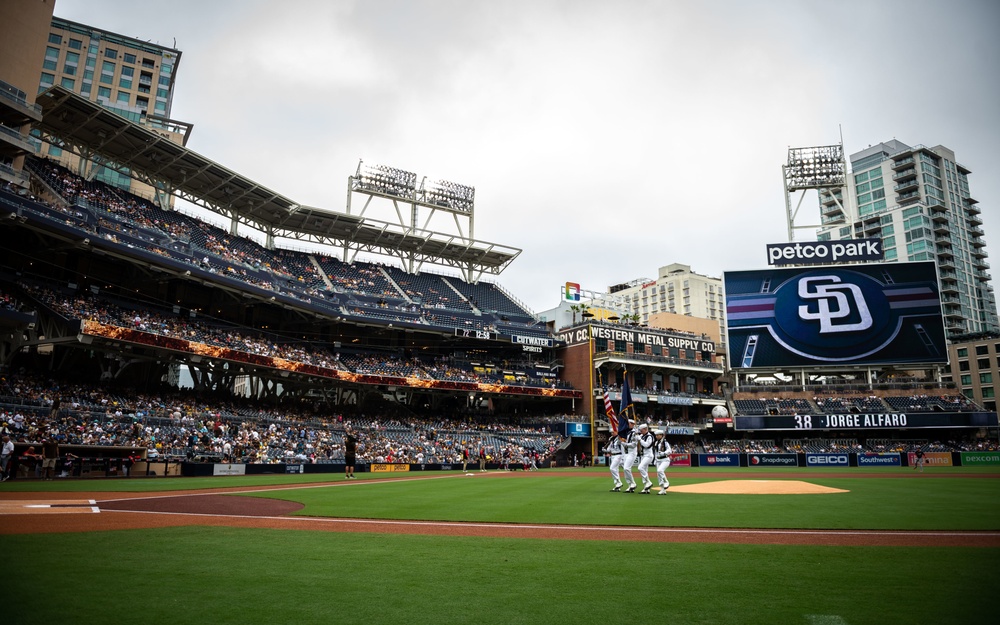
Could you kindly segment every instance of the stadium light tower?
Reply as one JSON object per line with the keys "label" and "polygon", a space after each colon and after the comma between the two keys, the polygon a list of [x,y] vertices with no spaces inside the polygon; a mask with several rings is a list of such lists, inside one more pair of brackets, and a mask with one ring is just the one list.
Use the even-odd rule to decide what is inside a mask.
{"label": "stadium light tower", "polygon": [[[789,148],[787,163],[782,166],[788,233],[788,241],[794,241],[794,230],[807,229],[815,230],[825,225],[842,220],[850,225],[853,239],[854,233],[855,216],[851,208],[849,198],[850,194],[846,193],[847,167],[842,143],[833,145],[798,148]],[[824,224],[796,225],[795,221],[806,193],[801,194],[793,211],[792,206],[792,195],[797,192],[812,190],[828,193],[822,197],[832,199],[832,207],[823,210]],[[836,190],[843,190],[838,198]]]}

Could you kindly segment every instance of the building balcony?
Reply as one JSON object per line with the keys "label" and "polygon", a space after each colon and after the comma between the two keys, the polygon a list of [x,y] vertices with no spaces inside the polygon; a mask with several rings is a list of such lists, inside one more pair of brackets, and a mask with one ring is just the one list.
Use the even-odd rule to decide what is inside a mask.
{"label": "building balcony", "polygon": [[918,190],[905,194],[897,195],[896,199],[898,205],[907,204],[920,199],[920,194]]}
{"label": "building balcony", "polygon": [[967,221],[968,225],[973,228],[980,226],[984,223],[982,219],[977,215],[969,215]]}
{"label": "building balcony", "polygon": [[27,102],[26,95],[23,91],[4,81],[0,80],[0,119],[10,125],[19,126],[30,121],[40,122],[42,118],[42,110],[40,105]]}
{"label": "building balcony", "polygon": [[976,268],[982,271],[984,271],[990,268],[990,264],[986,260],[982,258],[977,258],[979,259],[974,260],[972,264]]}
{"label": "building balcony", "polygon": [[917,174],[916,169],[911,167],[907,169],[900,171],[892,176],[892,180],[897,182],[912,178],[916,178]]}
{"label": "building balcony", "polygon": [[0,153],[30,153],[35,151],[35,146],[32,139],[29,135],[22,133],[15,129],[0,124],[0,141],[9,146],[15,148],[13,151],[0,147]]}
{"label": "building balcony", "polygon": [[968,232],[970,237],[983,237],[985,233],[983,230],[977,227],[969,228]]}
{"label": "building balcony", "polygon": [[29,175],[23,171],[15,170],[10,166],[4,163],[0,163],[0,181],[7,182],[26,189],[29,185]]}
{"label": "building balcony", "polygon": [[970,238],[969,242],[972,247],[977,248],[981,248],[985,247],[986,243],[980,238]]}
{"label": "building balcony", "polygon": [[986,251],[982,247],[978,247],[971,250],[971,255],[975,258],[986,258],[988,255]]}
{"label": "building balcony", "polygon": [[938,265],[939,269],[946,270],[954,270],[955,268],[954,259],[953,255],[949,255],[945,256],[939,255],[938,258]]}
{"label": "building balcony", "polygon": [[987,282],[991,280],[992,279],[991,275],[984,273],[977,273],[975,276],[976,279],[981,282]]}
{"label": "building balcony", "polygon": [[928,208],[932,213],[937,212],[947,212],[947,208],[943,200],[936,198],[932,197],[928,197],[925,202]]}
{"label": "building balcony", "polygon": [[905,167],[914,163],[915,161],[911,155],[906,157],[898,160],[894,160],[891,166],[892,169],[897,171]]}
{"label": "building balcony", "polygon": [[895,185],[893,189],[898,193],[901,193],[908,190],[913,189],[917,189],[919,185],[918,181],[914,178],[907,181],[900,182],[899,184]]}
{"label": "building balcony", "polygon": [[951,293],[958,294],[959,290],[956,283],[942,281],[941,286],[941,293]]}
{"label": "building balcony", "polygon": [[835,205],[824,205],[822,211],[822,215],[831,217],[843,215],[842,209],[838,206],[834,204]]}
{"label": "building balcony", "polygon": [[935,234],[945,234],[950,232],[949,227],[947,220],[943,220],[939,221],[934,221],[932,228]]}
{"label": "building balcony", "polygon": [[939,245],[936,250],[939,259],[950,259],[954,258],[954,256],[950,243],[946,245]]}

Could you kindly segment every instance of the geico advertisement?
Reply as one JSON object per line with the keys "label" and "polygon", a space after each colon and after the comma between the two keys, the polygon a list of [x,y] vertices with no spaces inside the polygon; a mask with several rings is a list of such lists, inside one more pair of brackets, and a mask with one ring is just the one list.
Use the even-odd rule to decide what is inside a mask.
{"label": "geico advertisement", "polygon": [[823,467],[827,466],[844,467],[849,467],[849,454],[828,454],[806,453],[806,465],[813,467]]}
{"label": "geico advertisement", "polygon": [[372,464],[370,470],[372,472],[408,472],[410,468],[409,464]]}
{"label": "geico advertisement", "polygon": [[[952,460],[952,454],[949,452],[925,452],[923,457],[925,466],[954,466]],[[917,464],[917,458],[915,453],[909,451],[908,456],[908,462],[911,467]]]}

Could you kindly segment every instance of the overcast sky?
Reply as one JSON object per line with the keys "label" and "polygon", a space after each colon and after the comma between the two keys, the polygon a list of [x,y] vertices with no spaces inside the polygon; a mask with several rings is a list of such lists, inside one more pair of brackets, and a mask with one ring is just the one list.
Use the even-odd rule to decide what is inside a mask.
{"label": "overcast sky", "polygon": [[[195,124],[188,147],[302,204],[344,211],[348,177],[361,159],[476,186],[476,238],[524,250],[497,281],[537,312],[554,306],[567,279],[592,290],[641,277],[655,277],[660,266],[680,261],[707,275],[766,265],[764,244],[787,240],[781,169],[790,148],[843,142],[849,154],[892,137],[910,145],[947,145],[970,170],[971,194],[980,201],[995,265],[1000,257],[1000,222],[994,209],[1000,198],[1000,3],[993,1],[572,1],[523,0],[208,1],[56,0],[55,15],[182,50],[171,116]],[[806,198],[801,223],[818,222],[815,194]],[[371,211],[370,216],[391,220],[395,213]],[[444,220],[430,225],[452,232]]]}

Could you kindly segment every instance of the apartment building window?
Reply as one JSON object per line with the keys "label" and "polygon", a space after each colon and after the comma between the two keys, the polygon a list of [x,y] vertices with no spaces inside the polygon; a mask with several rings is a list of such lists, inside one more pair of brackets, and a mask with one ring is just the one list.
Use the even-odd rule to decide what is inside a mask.
{"label": "apartment building window", "polygon": [[110,88],[103,87],[99,87],[98,94],[98,98],[104,98],[110,101],[111,93]]}
{"label": "apartment building window", "polygon": [[987,358],[982,358],[977,360],[977,365],[980,370],[986,369],[990,369],[990,360]]}
{"label": "apartment building window", "polygon": [[125,63],[134,64],[136,63],[136,56],[133,54],[129,53],[125,53],[123,57],[123,60]]}
{"label": "apartment building window", "polygon": [[58,34],[54,33],[50,33],[48,39],[49,43],[60,45],[62,42],[62,36]]}
{"label": "apartment building window", "polygon": [[61,86],[69,90],[75,90],[75,80],[73,79],[64,77],[61,81]]}
{"label": "apartment building window", "polygon": [[972,383],[971,379],[971,375],[961,375],[960,379],[963,386],[970,386]]}
{"label": "apartment building window", "polygon": [[976,351],[976,355],[988,355],[988,345],[979,345],[975,347]]}
{"label": "apartment building window", "polygon": [[968,361],[960,361],[959,364],[959,370],[962,371],[970,371],[970,365]]}
{"label": "apartment building window", "polygon": [[981,389],[983,398],[991,398],[995,397],[994,387],[984,387]]}
{"label": "apartment building window", "polygon": [[992,384],[992,373],[986,372],[988,373],[980,373],[979,378],[981,384]]}
{"label": "apartment building window", "polygon": [[110,48],[106,48],[105,51],[105,57],[111,59],[117,59],[118,55],[118,51],[114,49]]}
{"label": "apartment building window", "polygon": [[82,41],[77,39],[70,38],[67,46],[71,49],[79,50],[82,49]]}
{"label": "apartment building window", "polygon": [[58,48],[47,47],[43,63],[43,69],[55,71],[57,67],[59,52]]}

